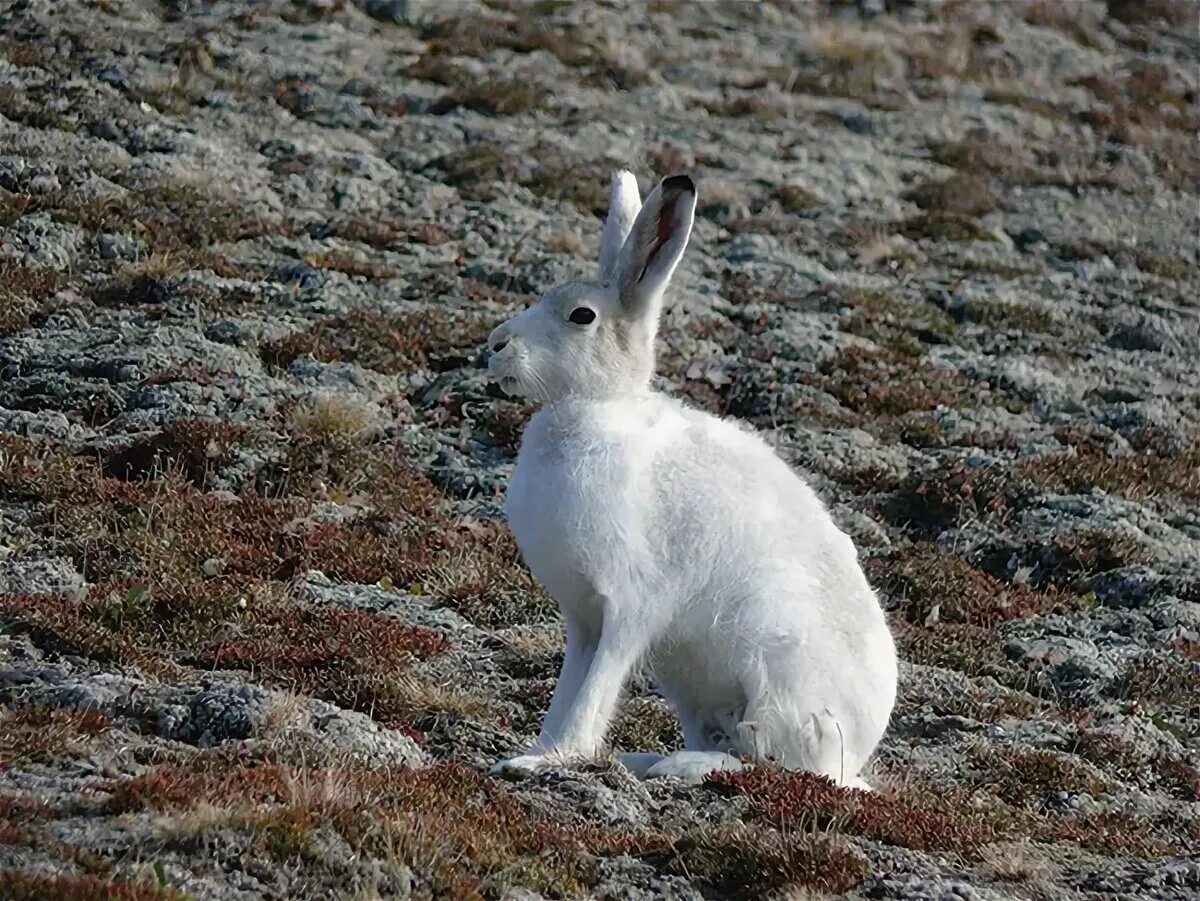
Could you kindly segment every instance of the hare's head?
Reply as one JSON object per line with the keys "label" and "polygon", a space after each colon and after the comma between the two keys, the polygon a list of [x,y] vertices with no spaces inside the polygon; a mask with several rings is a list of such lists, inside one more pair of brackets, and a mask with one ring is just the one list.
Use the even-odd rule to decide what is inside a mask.
{"label": "hare's head", "polygon": [[568,282],[549,291],[528,309],[497,327],[489,337],[489,370],[506,393],[549,403],[571,394],[598,398],[618,395],[646,387],[653,373],[655,338],[663,293],[684,251],[693,222],[696,199],[695,185],[688,176],[666,177],[641,204],[635,178],[628,172],[614,173],[611,205],[602,236],[599,273],[595,281]]}

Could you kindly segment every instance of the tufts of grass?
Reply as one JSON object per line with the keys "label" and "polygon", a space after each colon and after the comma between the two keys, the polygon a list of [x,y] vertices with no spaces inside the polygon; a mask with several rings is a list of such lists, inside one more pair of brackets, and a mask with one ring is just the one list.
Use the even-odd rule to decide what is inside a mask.
{"label": "tufts of grass", "polygon": [[700,830],[675,843],[676,858],[671,863],[670,870],[703,886],[711,896],[738,901],[754,901],[769,897],[809,896],[809,892],[845,893],[870,876],[870,866],[866,858],[849,844],[834,837],[795,833],[785,834],[772,830],[742,827],[734,829]]}
{"label": "tufts of grass", "polygon": [[723,793],[746,795],[756,816],[782,830],[803,826],[816,831],[829,830],[920,851],[973,852],[1002,836],[1004,827],[990,820],[986,812],[969,807],[961,796],[950,792],[926,793],[913,791],[891,799],[882,795],[840,788],[827,777],[760,766],[739,772],[725,772],[709,775],[705,784]]}
{"label": "tufts of grass", "polygon": [[993,629],[974,625],[939,622],[928,626],[897,619],[892,626],[900,658],[919,664],[951,670],[978,677],[982,676],[991,677],[1006,684],[1013,683],[1012,668],[1002,651],[998,637]]}
{"label": "tufts of grass", "polygon": [[973,257],[955,258],[947,256],[939,260],[941,264],[964,273],[992,276],[1005,280],[1012,280],[1038,274],[1043,270],[1039,266],[1023,265]]}
{"label": "tufts of grass", "polygon": [[1022,148],[1013,147],[982,136],[970,135],[956,141],[935,143],[931,148],[931,156],[934,162],[955,168],[968,177],[980,177],[987,175],[1018,179],[1028,175],[1036,165],[1032,154]]}
{"label": "tufts of grass", "polygon": [[664,702],[649,698],[629,698],[624,704],[609,736],[613,747],[635,751],[650,751],[664,754],[682,748],[682,736],[676,716]]}
{"label": "tufts of grass", "polygon": [[467,200],[491,201],[497,198],[495,182],[515,180],[518,172],[518,164],[512,153],[490,142],[468,144],[462,149],[438,158],[431,165],[445,172],[447,183],[456,186]]}
{"label": "tufts of grass", "polygon": [[1120,267],[1135,267],[1148,274],[1172,281],[1195,282],[1200,281],[1200,267],[1179,255],[1162,254],[1143,246],[1091,240],[1079,240],[1062,243],[1057,249],[1059,256],[1066,260],[1095,260],[1107,255]]}
{"label": "tufts of grass", "polygon": [[[980,134],[970,134],[960,140],[935,142],[930,148],[933,161],[953,168],[967,176],[987,177],[1024,185],[1072,188],[1092,186],[1126,191],[1133,188],[1092,149],[1070,144],[1058,144],[1043,148],[1015,147]],[[992,93],[992,98],[998,101],[1014,99]],[[924,227],[919,221],[909,228]]]}
{"label": "tufts of grass", "polygon": [[259,354],[269,366],[282,369],[299,357],[308,356],[323,362],[350,362],[387,374],[405,374],[426,370],[440,371],[465,365],[486,339],[494,324],[447,311],[428,309],[393,316],[366,310],[356,311],[319,321],[306,330],[263,345]]}
{"label": "tufts of grass", "polygon": [[1153,650],[1144,652],[1119,676],[1115,691],[1118,696],[1131,699],[1150,706],[1177,708],[1191,718],[1190,731],[1195,732],[1195,716],[1200,710],[1200,643],[1181,640],[1164,651]]}
{"label": "tufts of grass", "polygon": [[802,185],[796,184],[781,184],[771,190],[770,199],[777,204],[785,214],[796,214],[811,210],[822,206],[822,201],[816,193]]}
{"label": "tufts of grass", "polygon": [[[1024,837],[1047,843],[1061,842],[1101,853],[1159,859],[1179,853],[1195,839],[1154,819],[1118,810],[1072,815],[1036,811],[1010,804],[997,794],[971,795],[959,787],[908,784],[888,796],[838,788],[829,779],[811,774],[759,767],[741,772],[712,774],[705,783],[716,790],[747,796],[757,817],[783,829],[801,825],[817,829],[835,829],[842,833],[928,853],[951,853],[973,861],[981,859],[985,848],[1002,839]],[[1031,793],[1058,777],[1096,787],[1106,784],[1099,775],[1039,758],[1025,761],[1036,766]],[[1009,783],[996,789],[1025,801],[1030,793]]]}
{"label": "tufts of grass", "polygon": [[535,193],[548,199],[569,202],[582,211],[601,216],[605,214],[609,202],[608,191],[610,168],[599,161],[581,160],[572,154],[552,144],[540,143],[529,151],[535,165],[531,172],[521,183]]}
{"label": "tufts of grass", "polygon": [[1193,131],[1197,123],[1197,114],[1188,98],[1186,86],[1176,82],[1167,68],[1156,63],[1140,61],[1121,69],[1116,76],[1093,75],[1079,79],[1074,83],[1091,91],[1101,105],[1090,110],[1084,119],[1122,143],[1142,145],[1149,143],[1149,132],[1165,129]]}
{"label": "tufts of grass", "polygon": [[[899,686],[895,716],[910,716],[926,710],[938,716],[962,716],[982,723],[995,724],[1011,719],[1026,719],[1059,715],[1053,705],[1022,691],[994,685],[983,687],[971,682],[949,689],[943,685],[934,686],[913,680]],[[913,626],[904,626],[907,635],[901,644],[912,645]]]}
{"label": "tufts of grass", "polygon": [[[989,300],[970,304],[956,311],[956,317],[996,330],[1006,330],[1019,332],[1025,334],[1057,334],[1060,330],[1059,323],[1049,311],[1030,306]],[[1029,274],[1028,270],[1011,270],[1018,275]]]}
{"label": "tufts of grass", "polygon": [[786,115],[787,109],[785,103],[765,97],[761,91],[734,94],[728,90],[717,96],[700,100],[699,104],[711,115],[722,118],[757,120],[767,122],[773,121]]}
{"label": "tufts of grass", "polygon": [[391,249],[414,243],[434,246],[447,243],[453,239],[441,225],[431,221],[413,222],[399,218],[392,212],[385,211],[366,217],[350,217],[325,223],[321,228],[322,237],[336,237],[346,241],[354,241],[380,249]]}
{"label": "tufts of grass", "polygon": [[53,110],[46,97],[38,97],[30,91],[19,89],[12,85],[0,85],[0,114],[11,121],[19,123],[32,129],[45,130],[51,129],[73,133],[77,131],[77,123],[72,119]]}
{"label": "tufts of grass", "polygon": [[400,273],[395,268],[366,259],[360,255],[335,251],[323,251],[309,254],[304,257],[304,263],[314,269],[335,271],[353,277],[359,277],[372,281],[384,281],[398,277]]}
{"label": "tufts of grass", "polygon": [[891,351],[910,356],[920,356],[929,344],[944,344],[954,340],[957,325],[946,313],[929,303],[906,303],[884,292],[858,289],[831,292],[815,299],[821,307],[849,308],[849,312],[842,316],[838,324],[840,330],[868,339]]}
{"label": "tufts of grass", "polygon": [[215,469],[230,459],[234,450],[248,441],[249,428],[215,419],[189,419],[173,421],[158,435],[136,441],[125,449],[111,453],[104,459],[103,472],[108,476],[127,481],[143,481],[171,473],[179,473],[196,487],[204,487]]}
{"label": "tufts of grass", "polygon": [[642,57],[628,48],[595,34],[588,34],[582,27],[566,23],[548,21],[523,6],[517,18],[508,20],[470,15],[448,17],[428,24],[422,34],[428,44],[430,54],[437,56],[487,57],[501,49],[522,55],[540,51],[550,53],[566,66],[581,71],[585,80],[595,84],[626,90],[645,84],[649,77],[649,69]]}
{"label": "tufts of grass", "polygon": [[182,901],[184,896],[175,891],[143,883],[107,878],[92,874],[70,875],[51,875],[8,871],[0,874],[0,896],[13,901]]}
{"label": "tufts of grass", "polygon": [[931,619],[990,628],[1002,622],[1070,609],[1075,605],[1071,597],[1058,591],[1041,592],[1022,585],[1003,582],[932,543],[921,542],[895,552],[890,557],[873,560],[870,569],[873,579],[886,594],[899,600],[899,613],[912,623],[923,623]]}
{"label": "tufts of grass", "polygon": [[1132,782],[1145,789],[1164,789],[1176,797],[1188,801],[1200,801],[1200,768],[1173,752],[1167,751],[1160,746],[1151,750],[1149,746],[1134,741],[1119,733],[1080,726],[1071,750],[1076,755],[1098,767],[1113,779],[1123,783]]}
{"label": "tufts of grass", "polygon": [[1144,25],[1162,22],[1174,27],[1189,26],[1196,27],[1198,14],[1195,5],[1185,0],[1105,0],[1105,10],[1109,16],[1127,25]]}
{"label": "tufts of grass", "polygon": [[994,240],[992,233],[982,227],[972,216],[929,209],[904,220],[897,224],[896,231],[904,237],[914,241],[924,239],[943,240],[961,243],[965,242]]}
{"label": "tufts of grass", "polygon": [[442,51],[423,55],[405,73],[411,77],[449,87],[453,89],[430,104],[429,113],[443,115],[458,109],[468,109],[494,116],[513,116],[545,107],[546,91],[528,81],[481,76],[457,64]]}
{"label": "tufts of grass", "polygon": [[11,334],[28,327],[46,303],[62,286],[62,279],[57,273],[44,268],[28,266],[18,262],[6,260],[0,262],[0,335]]}
{"label": "tufts of grass", "polygon": [[[944,407],[954,408],[978,405],[988,396],[995,397],[984,385],[893,350],[876,350],[851,347],[841,349],[831,358],[823,362],[816,373],[804,375],[803,382],[832,395],[846,408],[866,420],[875,420]],[[1015,405],[1015,401],[1001,397],[1002,404]]]}
{"label": "tufts of grass", "polygon": [[946,180],[924,182],[905,194],[905,198],[914,202],[922,210],[955,216],[978,217],[991,212],[999,206],[999,199],[984,178],[971,173],[957,173]]}
{"label": "tufts of grass", "polygon": [[[107,717],[95,712],[39,707],[12,708],[0,706],[0,771],[15,765],[50,761],[55,758],[81,751],[90,740],[109,730],[112,724]],[[12,799],[5,799],[0,811],[11,807],[14,815],[22,812],[22,806]],[[25,807],[26,813],[33,813],[37,808]]]}
{"label": "tufts of grass", "polygon": [[114,815],[142,811],[168,811],[177,823],[206,812],[195,829],[246,829],[274,859],[296,866],[310,865],[316,830],[332,831],[362,858],[382,857],[412,867],[419,881],[413,892],[439,897],[499,896],[515,885],[556,896],[583,896],[596,885],[599,858],[626,853],[651,861],[668,873],[692,877],[723,897],[746,899],[773,896],[784,890],[847,891],[870,874],[866,860],[847,844],[828,836],[779,833],[759,827],[701,827],[659,832],[600,827],[581,820],[553,820],[507,791],[502,784],[457,764],[442,763],[418,769],[295,769],[278,764],[251,765],[207,751],[185,766],[158,766],[138,778],[100,783],[93,788],[105,794],[104,809]]}
{"label": "tufts of grass", "polygon": [[1082,576],[1105,572],[1132,565],[1150,563],[1151,559],[1141,543],[1131,536],[1112,529],[1085,528],[1058,535],[1051,544],[1035,556],[1040,582],[1053,585],[1069,585]]}
{"label": "tufts of grass", "polygon": [[1138,500],[1160,494],[1169,494],[1189,500],[1200,500],[1200,443],[1194,443],[1178,453],[1160,453],[1150,448],[1114,456],[1099,439],[1086,435],[1063,435],[1072,445],[1067,451],[1021,462],[1016,468],[1017,472],[1038,486],[1042,493],[1065,494],[1085,493],[1097,489]]}
{"label": "tufts of grass", "polygon": [[23,216],[41,211],[92,233],[116,232],[136,236],[144,242],[151,254],[159,254],[171,259],[181,272],[191,268],[213,268],[219,271],[228,270],[227,262],[211,250],[212,245],[237,241],[270,233],[279,226],[271,217],[228,198],[220,197],[189,181],[162,179],[118,195],[104,196],[86,196],[66,190],[42,194],[17,194],[0,189],[0,227],[9,226]]}
{"label": "tufts of grass", "polygon": [[540,142],[518,155],[492,145],[474,144],[434,161],[431,165],[447,173],[447,181],[458,187],[463,196],[471,200],[490,201],[496,199],[496,182],[514,182],[547,199],[571,203],[581,210],[599,216],[606,212],[608,201],[609,165],[596,161],[580,160],[552,143]]}
{"label": "tufts of grass", "polygon": [[408,585],[454,584],[447,601],[486,608],[513,582],[515,555],[497,549],[496,542],[457,528],[444,513],[440,493],[393,455],[359,454],[353,477],[373,486],[368,514],[343,522],[313,522],[304,517],[309,502],[302,495],[278,500],[247,496],[233,502],[201,491],[175,475],[132,482],[105,476],[99,461],[48,454],[33,443],[8,440],[0,484],[4,499],[39,500],[50,510],[45,523],[92,584],[86,598],[0,596],[0,619],[8,628],[30,635],[43,650],[142,667],[153,672],[176,675],[185,667],[243,667],[262,680],[299,687],[328,700],[398,722],[406,709],[408,691],[396,682],[414,662],[442,653],[449,645],[437,634],[369,613],[310,609],[289,588],[293,576],[319,568],[334,578]]}
{"label": "tufts of grass", "polygon": [[[543,623],[554,619],[556,607],[553,601],[537,584],[522,563],[515,541],[506,529],[493,523],[474,523],[466,536],[451,537],[443,563],[431,569],[420,588],[478,625],[494,629],[522,623]],[[486,554],[479,551],[480,546],[488,548]]]}
{"label": "tufts of grass", "polygon": [[580,895],[596,880],[595,853],[627,851],[638,844],[634,837],[593,827],[562,827],[539,817],[494,781],[454,763],[417,769],[298,771],[278,766],[247,767],[213,762],[212,766],[160,767],[136,779],[97,786],[109,794],[105,806],[110,813],[150,810],[183,812],[205,804],[228,810],[230,823],[257,831],[279,856],[296,858],[308,847],[308,834],[319,824],[334,831],[360,855],[401,860],[428,881],[417,888],[436,897],[468,897],[516,886],[557,895]]}
{"label": "tufts of grass", "polygon": [[[13,827],[38,822],[53,817],[56,811],[53,806],[29,796],[22,796],[0,795],[0,822]],[[9,714],[6,709],[5,715]]]}
{"label": "tufts of grass", "polygon": [[931,469],[912,473],[884,506],[883,512],[888,521],[903,528],[911,535],[918,538],[933,538],[962,521],[991,513],[1003,513],[1025,494],[1023,487],[1010,471],[1002,466],[968,467],[960,458]]}
{"label": "tufts of grass", "polygon": [[1113,792],[1117,784],[1089,763],[1082,762],[1072,755],[1049,750],[999,748],[979,743],[970,746],[968,758],[978,774],[969,779],[970,785],[982,789],[1015,807],[1032,811],[1044,810],[1057,791],[1065,791],[1099,796]]}
{"label": "tufts of grass", "polygon": [[1025,21],[1033,25],[1060,31],[1082,46],[1094,48],[1099,48],[1103,45],[1098,32],[1100,24],[1096,17],[1089,15],[1090,11],[1068,0],[1035,0],[1024,11],[1023,16]]}

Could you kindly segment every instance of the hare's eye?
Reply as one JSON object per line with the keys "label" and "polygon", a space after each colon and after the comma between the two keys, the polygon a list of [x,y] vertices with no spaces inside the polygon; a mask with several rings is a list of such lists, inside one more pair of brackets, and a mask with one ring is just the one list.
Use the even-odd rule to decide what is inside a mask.
{"label": "hare's eye", "polygon": [[595,320],[596,316],[594,311],[585,307],[574,308],[569,317],[569,321],[576,324],[583,325],[589,324]]}

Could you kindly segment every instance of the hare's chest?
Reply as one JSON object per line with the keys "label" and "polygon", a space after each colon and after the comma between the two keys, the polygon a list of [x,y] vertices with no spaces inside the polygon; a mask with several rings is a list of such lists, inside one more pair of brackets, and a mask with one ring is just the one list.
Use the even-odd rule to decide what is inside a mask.
{"label": "hare's chest", "polygon": [[533,430],[527,432],[507,494],[506,511],[509,523],[524,558],[536,578],[561,602],[564,596],[590,594],[603,579],[602,573],[622,551],[621,543],[626,540],[629,498],[634,491],[631,474],[616,449],[567,440],[549,441]]}

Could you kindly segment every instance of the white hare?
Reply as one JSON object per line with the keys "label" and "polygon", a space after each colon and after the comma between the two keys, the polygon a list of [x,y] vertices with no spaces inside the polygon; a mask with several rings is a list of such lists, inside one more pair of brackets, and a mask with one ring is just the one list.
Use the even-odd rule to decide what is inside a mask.
{"label": "white hare", "polygon": [[686,750],[667,757],[633,753],[622,758],[641,775],[698,777],[709,770],[739,766],[734,756],[773,760],[864,788],[858,773],[884,733],[894,703],[897,675],[894,644],[882,610],[857,561],[854,543],[838,529],[814,492],[757,436],[738,424],[706,414],[650,389],[662,295],[687,246],[697,195],[691,178],[676,175],[660,182],[642,206],[632,174],[614,174],[612,204],[603,232],[599,278],[559,286],[490,334],[489,369],[505,391],[542,403],[525,430],[505,509],[525,562],[561,607],[567,638],[565,661],[537,743],[527,754],[497,763],[494,774],[530,773],[599,754],[625,682],[636,667],[644,664],[680,719]]}

